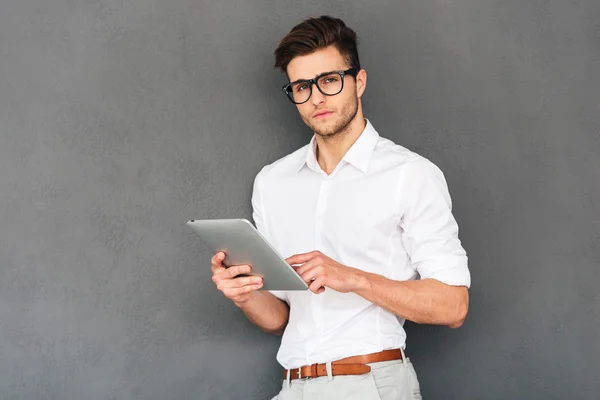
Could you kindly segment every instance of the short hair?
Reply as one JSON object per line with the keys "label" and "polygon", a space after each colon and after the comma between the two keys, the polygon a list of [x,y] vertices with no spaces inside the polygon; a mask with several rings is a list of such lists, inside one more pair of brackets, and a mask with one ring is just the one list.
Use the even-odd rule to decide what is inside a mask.
{"label": "short hair", "polygon": [[291,30],[286,36],[282,38],[274,52],[275,58],[275,67],[286,73],[288,64],[296,57],[310,54],[320,49],[333,45],[336,47],[347,63],[352,68],[361,69],[359,59],[357,47],[357,37],[355,32],[350,28],[340,19],[325,15],[318,18],[309,18],[295,26]]}

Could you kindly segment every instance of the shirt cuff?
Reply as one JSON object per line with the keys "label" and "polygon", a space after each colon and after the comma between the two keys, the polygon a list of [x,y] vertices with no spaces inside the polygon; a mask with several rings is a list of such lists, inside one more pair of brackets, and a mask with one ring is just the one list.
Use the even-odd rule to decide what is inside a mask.
{"label": "shirt cuff", "polygon": [[471,278],[467,263],[466,255],[453,260],[447,258],[442,260],[428,261],[421,262],[416,268],[419,274],[421,279],[434,279],[451,286],[465,286],[469,288],[471,284]]}

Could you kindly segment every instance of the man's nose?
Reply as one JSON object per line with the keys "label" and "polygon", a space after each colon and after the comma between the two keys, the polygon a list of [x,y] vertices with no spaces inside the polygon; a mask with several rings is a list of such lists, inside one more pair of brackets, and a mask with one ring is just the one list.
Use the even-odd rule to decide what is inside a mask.
{"label": "man's nose", "polygon": [[323,93],[321,93],[319,89],[316,86],[316,84],[313,84],[312,91],[311,100],[314,105],[317,105],[321,104],[325,101],[326,97]]}

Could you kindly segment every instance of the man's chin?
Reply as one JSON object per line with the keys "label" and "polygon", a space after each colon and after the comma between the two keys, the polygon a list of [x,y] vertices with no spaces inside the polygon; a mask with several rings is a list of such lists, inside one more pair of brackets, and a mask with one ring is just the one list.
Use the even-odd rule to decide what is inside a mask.
{"label": "man's chin", "polygon": [[334,136],[337,132],[337,126],[335,121],[314,121],[312,125],[313,131],[318,135],[324,137],[330,137]]}
{"label": "man's chin", "polygon": [[335,130],[331,129],[327,129],[317,128],[318,129],[313,129],[315,134],[316,134],[321,137],[326,138],[330,138],[334,136],[335,136],[336,133]]}

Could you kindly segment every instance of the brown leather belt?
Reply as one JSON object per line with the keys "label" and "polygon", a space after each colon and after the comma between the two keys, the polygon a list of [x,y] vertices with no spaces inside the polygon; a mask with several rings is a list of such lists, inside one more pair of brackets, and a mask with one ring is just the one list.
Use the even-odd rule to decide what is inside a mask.
{"label": "brown leather belt", "polygon": [[[363,355],[353,356],[331,362],[332,371],[332,375],[359,375],[367,373],[371,371],[371,367],[365,364],[379,362],[397,360],[402,359],[402,352],[399,349],[385,350],[381,352]],[[323,376],[328,376],[327,372],[326,363],[321,364],[314,364],[292,369],[290,370],[284,369],[283,373],[284,379],[287,379],[288,370],[291,373],[290,379],[313,378]]]}

